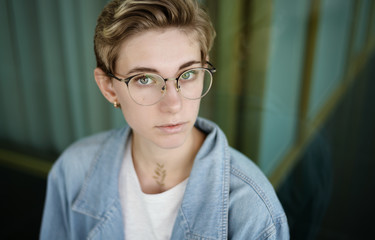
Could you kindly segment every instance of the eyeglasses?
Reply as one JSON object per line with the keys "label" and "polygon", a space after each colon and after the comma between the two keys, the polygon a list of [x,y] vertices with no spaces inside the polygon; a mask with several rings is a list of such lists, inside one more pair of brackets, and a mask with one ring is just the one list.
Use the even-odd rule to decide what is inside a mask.
{"label": "eyeglasses", "polygon": [[139,105],[148,106],[158,103],[164,96],[167,90],[166,82],[169,80],[176,80],[176,89],[184,98],[192,100],[198,100],[205,96],[210,90],[212,83],[213,75],[216,71],[216,69],[211,63],[207,62],[208,68],[201,67],[189,69],[183,72],[176,78],[166,78],[154,73],[140,73],[124,79],[119,78],[110,72],[107,73],[108,76],[122,82],[126,83],[131,98]]}

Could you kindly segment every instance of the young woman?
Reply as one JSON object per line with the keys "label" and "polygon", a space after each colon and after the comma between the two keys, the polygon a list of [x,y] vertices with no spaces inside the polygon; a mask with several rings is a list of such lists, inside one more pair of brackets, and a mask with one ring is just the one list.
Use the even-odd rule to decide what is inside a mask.
{"label": "young woman", "polygon": [[77,142],[65,151],[55,164],[49,175],[46,201],[40,239],[237,239],[289,239],[286,217],[272,187],[260,170],[246,157],[229,146],[223,133],[214,123],[197,117],[201,99],[210,89],[215,68],[209,61],[208,55],[213,43],[215,32],[207,15],[194,0],[114,0],[104,8],[98,20],[94,40],[97,65],[94,74],[98,86],[106,99],[121,110],[129,127],[96,135]]}

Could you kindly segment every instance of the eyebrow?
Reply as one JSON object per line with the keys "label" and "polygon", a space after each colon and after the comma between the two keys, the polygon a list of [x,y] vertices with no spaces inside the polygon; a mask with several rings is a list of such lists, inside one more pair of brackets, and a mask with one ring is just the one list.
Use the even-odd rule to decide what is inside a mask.
{"label": "eyebrow", "polygon": [[[131,74],[143,72],[154,73],[159,73],[156,69],[152,68],[144,67],[137,67],[132,69],[125,75],[127,76],[131,75]],[[185,63],[180,66],[178,71],[179,71],[186,68],[191,66],[195,64],[201,63],[201,61],[192,60]]]}

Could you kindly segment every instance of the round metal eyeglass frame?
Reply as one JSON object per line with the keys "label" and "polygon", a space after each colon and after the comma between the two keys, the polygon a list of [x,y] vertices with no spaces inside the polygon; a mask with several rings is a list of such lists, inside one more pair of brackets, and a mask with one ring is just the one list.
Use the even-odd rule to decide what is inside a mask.
{"label": "round metal eyeglass frame", "polygon": [[[166,82],[169,80],[176,80],[176,89],[178,93],[180,91],[180,87],[178,82],[181,76],[187,72],[196,69],[202,69],[207,70],[210,72],[211,76],[211,82],[209,87],[205,93],[200,97],[195,99],[192,99],[182,96],[187,99],[194,100],[200,99],[204,97],[209,91],[212,85],[213,73],[217,72],[216,71],[216,68],[210,62],[206,61],[207,65],[209,66],[208,68],[200,67],[188,69],[184,71],[176,78],[164,78],[158,74],[154,74],[154,75],[158,75],[160,78],[164,80],[164,85],[162,89],[164,91],[166,86]],[[148,74],[146,73],[139,73],[131,76],[127,78],[120,78],[116,77],[113,73],[109,72],[106,72],[108,76],[126,84],[129,92],[129,83],[133,78],[143,74]],[[139,103],[132,98],[134,102],[140,105],[144,106],[148,106],[153,105],[159,102],[163,97],[162,95],[159,100],[154,103],[145,105]]]}

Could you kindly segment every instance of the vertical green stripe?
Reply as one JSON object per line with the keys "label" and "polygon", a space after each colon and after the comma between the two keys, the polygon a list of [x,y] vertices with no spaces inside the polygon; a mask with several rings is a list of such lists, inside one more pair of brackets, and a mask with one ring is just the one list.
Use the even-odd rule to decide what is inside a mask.
{"label": "vertical green stripe", "polygon": [[2,32],[0,36],[0,105],[1,110],[0,127],[0,136],[1,140],[5,140],[23,144],[28,142],[26,128],[24,107],[22,103],[25,96],[19,93],[21,88],[20,82],[20,73],[17,69],[16,47],[15,37],[13,16],[10,4],[7,0],[0,0],[0,28]]}
{"label": "vertical green stripe", "polygon": [[301,141],[305,136],[307,118],[309,102],[311,90],[311,85],[313,69],[314,57],[315,57],[317,37],[319,16],[320,10],[320,0],[312,0],[311,5],[308,24],[307,29],[307,34],[305,48],[306,49],[303,69],[302,76],[302,80],[300,94],[299,121],[298,132],[298,137],[297,141]]}
{"label": "vertical green stripe", "polygon": [[41,44],[43,47],[41,53],[44,71],[42,72],[46,85],[46,92],[48,99],[45,104],[48,107],[50,115],[52,131],[49,133],[51,137],[56,151],[60,151],[66,147],[69,142],[73,141],[74,131],[73,133],[72,116],[70,110],[68,107],[69,97],[67,86],[67,78],[63,67],[64,65],[63,50],[60,46],[62,45],[62,39],[60,15],[58,14],[58,7],[56,1],[50,1],[38,0],[37,3],[38,11],[37,15],[39,22],[41,37]]}
{"label": "vertical green stripe", "polygon": [[241,111],[238,131],[242,132],[239,145],[241,150],[255,161],[257,161],[259,156],[259,146],[261,135],[261,130],[263,106],[266,78],[268,63],[272,13],[272,1],[268,0],[253,0],[247,4],[244,10],[248,14],[244,14],[246,23],[246,40],[244,43],[244,49],[242,54],[245,54],[244,71],[244,76],[242,82],[242,90],[240,107]]}
{"label": "vertical green stripe", "polygon": [[375,31],[374,33],[375,25],[375,1],[371,1],[370,6],[370,15],[368,25],[367,32],[367,36],[366,43],[370,45],[372,40],[375,36]]}
{"label": "vertical green stripe", "polygon": [[350,81],[349,75],[353,72],[355,66],[354,61],[354,55],[355,57],[354,50],[354,44],[356,36],[355,33],[357,28],[360,6],[360,1],[358,0],[354,0],[354,6],[351,11],[352,11],[352,19],[350,27],[350,31],[348,44],[348,48],[346,58],[346,69],[345,73],[346,77],[343,81],[347,81],[346,82]]}
{"label": "vertical green stripe", "polygon": [[20,94],[24,97],[23,106],[17,111],[24,111],[26,115],[26,122],[23,118],[23,124],[27,124],[28,142],[33,144],[36,149],[49,149],[53,147],[50,138],[50,126],[51,122],[49,116],[48,108],[45,106],[48,99],[46,95],[46,80],[42,74],[44,70],[42,63],[40,33],[40,31],[36,16],[37,12],[36,7],[33,1],[11,1],[13,18],[15,29],[15,42],[17,45],[17,51],[15,52],[17,60],[16,65],[16,71],[20,73],[21,87],[16,96]]}
{"label": "vertical green stripe", "polygon": [[63,42],[62,44],[64,63],[63,67],[68,88],[69,97],[69,101],[66,103],[71,110],[73,118],[73,125],[74,137],[75,139],[80,138],[88,134],[88,124],[87,103],[85,100],[86,90],[83,81],[83,75],[81,70],[82,56],[80,41],[83,41],[80,37],[80,30],[78,27],[78,17],[80,14],[79,9],[75,3],[71,0],[67,0],[65,1],[58,1],[62,25],[61,32],[62,30],[62,38]]}
{"label": "vertical green stripe", "polygon": [[216,26],[218,35],[216,45],[217,50],[216,59],[218,72],[217,72],[215,80],[215,106],[214,121],[220,126],[227,135],[228,140],[230,144],[234,144],[237,134],[236,129],[238,113],[237,112],[237,105],[240,88],[240,61],[241,61],[239,49],[242,26],[242,1],[238,0],[232,1],[220,0],[218,3],[218,13]]}

